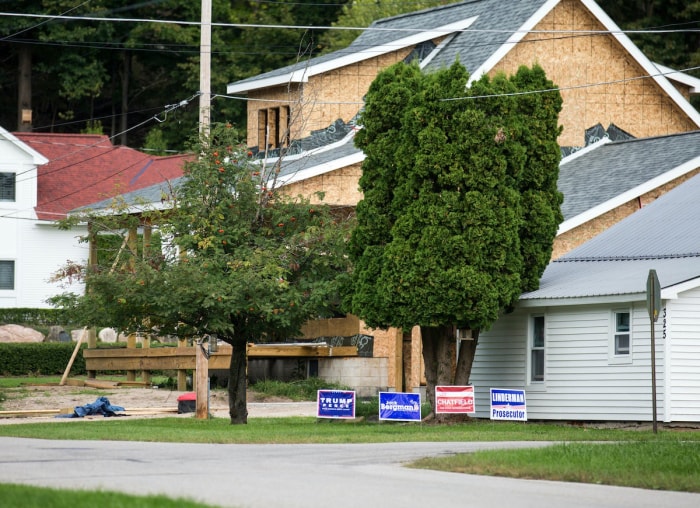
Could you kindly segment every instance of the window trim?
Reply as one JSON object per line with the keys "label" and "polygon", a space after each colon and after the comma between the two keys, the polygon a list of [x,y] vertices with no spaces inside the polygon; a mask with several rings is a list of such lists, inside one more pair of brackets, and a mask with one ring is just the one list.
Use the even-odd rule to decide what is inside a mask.
{"label": "window trim", "polygon": [[[527,368],[528,384],[537,385],[543,385],[546,380],[546,347],[547,343],[546,324],[546,316],[543,314],[533,314],[529,316],[528,325],[528,351]],[[542,318],[542,346],[535,346],[536,320]],[[535,363],[534,359],[535,353],[541,351],[541,379],[535,379]]]}
{"label": "window trim", "polygon": [[284,148],[288,148],[290,144],[290,108],[287,104],[281,106],[266,108],[262,108],[258,110],[258,136],[257,145],[260,152],[264,152],[267,150],[274,150]]}
{"label": "window trim", "polygon": [[[620,364],[621,363],[631,363],[633,354],[633,309],[629,308],[615,308],[611,309],[610,318],[609,347],[609,357],[610,363]],[[618,338],[625,335],[628,337],[628,352],[618,352]],[[618,315],[626,314],[628,319],[627,330],[618,330]]]}
{"label": "window trim", "polygon": [[[0,291],[16,291],[16,263],[14,260],[6,259],[0,259],[0,264],[3,265],[8,264],[11,268],[11,274],[9,280],[11,284],[11,287],[5,287],[0,283]],[[0,282],[2,282],[2,279],[0,279]]]}

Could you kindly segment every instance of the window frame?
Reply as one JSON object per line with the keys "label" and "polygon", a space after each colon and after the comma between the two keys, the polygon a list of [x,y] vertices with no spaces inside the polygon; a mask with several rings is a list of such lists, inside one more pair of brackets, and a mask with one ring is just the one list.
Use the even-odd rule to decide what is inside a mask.
{"label": "window frame", "polygon": [[[528,384],[540,385],[545,383],[546,379],[546,318],[545,314],[534,314],[529,317],[528,336]],[[540,327],[537,322],[541,319],[541,344],[538,344],[538,330]],[[537,370],[538,363],[542,368]]]}
{"label": "window frame", "polygon": [[[633,313],[631,308],[616,308],[611,310],[610,319],[609,354],[611,363],[631,363],[633,351]],[[620,329],[620,324],[619,317],[624,315],[627,317],[626,329]],[[627,348],[620,348],[619,338],[627,336]],[[626,323],[622,323],[623,328]]]}
{"label": "window frame", "polygon": [[[2,171],[0,174],[0,202],[16,202],[17,195],[16,180],[16,173],[9,171]],[[7,191],[7,197],[4,196]]]}
{"label": "window frame", "polygon": [[[14,291],[16,288],[16,264],[14,260],[0,259],[0,291]],[[7,286],[4,283],[4,279],[2,275],[4,271],[2,266],[8,266],[10,267],[9,271],[10,275],[8,279],[9,283]]]}
{"label": "window frame", "polygon": [[258,138],[257,145],[259,151],[264,153],[267,150],[274,150],[282,148],[288,148],[290,144],[290,107],[286,105],[268,108],[262,108],[258,110]]}

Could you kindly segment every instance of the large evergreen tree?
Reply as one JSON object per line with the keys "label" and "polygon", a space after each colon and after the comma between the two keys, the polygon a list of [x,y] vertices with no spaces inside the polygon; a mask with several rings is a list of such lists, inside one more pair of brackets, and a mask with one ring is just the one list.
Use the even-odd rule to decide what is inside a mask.
{"label": "large evergreen tree", "polygon": [[[488,328],[502,312],[516,303],[522,291],[535,288],[551,254],[552,243],[562,216],[559,209],[562,198],[556,187],[559,161],[558,136],[560,132],[557,121],[562,102],[558,91],[529,94],[525,92],[553,89],[541,68],[521,68],[514,77],[484,77],[467,88],[468,74],[458,62],[450,68],[425,76],[417,67],[399,63],[380,73],[369,89],[356,143],[366,153],[360,185],[365,197],[357,206],[358,225],[351,239],[354,290],[349,307],[372,327],[421,328],[429,402],[433,402],[435,384],[466,383],[480,330]],[[471,329],[475,338],[463,346],[455,372],[453,350],[455,329]]]}

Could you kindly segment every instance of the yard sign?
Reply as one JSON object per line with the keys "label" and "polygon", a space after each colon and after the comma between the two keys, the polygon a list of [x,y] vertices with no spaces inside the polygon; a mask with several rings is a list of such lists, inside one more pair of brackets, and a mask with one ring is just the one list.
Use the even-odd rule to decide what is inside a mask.
{"label": "yard sign", "polygon": [[421,421],[421,407],[420,394],[416,393],[379,392],[379,420],[412,421]]}
{"label": "yard sign", "polygon": [[355,392],[343,390],[318,390],[317,395],[317,418],[355,418]]}
{"label": "yard sign", "polygon": [[490,420],[508,420],[527,421],[527,415],[525,394],[525,390],[516,390],[491,388],[490,392],[491,396],[491,405]]}
{"label": "yard sign", "polygon": [[445,413],[449,414],[466,413],[475,413],[474,394],[474,390],[473,386],[436,386],[435,391],[436,413]]}

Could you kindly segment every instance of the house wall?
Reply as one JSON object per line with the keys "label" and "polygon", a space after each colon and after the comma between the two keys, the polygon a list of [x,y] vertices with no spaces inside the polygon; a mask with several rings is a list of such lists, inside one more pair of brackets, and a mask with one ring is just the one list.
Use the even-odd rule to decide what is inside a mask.
{"label": "house wall", "polygon": [[579,226],[557,236],[554,241],[552,259],[558,258],[596,236],[623,219],[657,199],[662,195],[700,173],[700,167],[690,172],[642,195],[638,198],[628,202]]}
{"label": "house wall", "polygon": [[685,422],[700,422],[700,334],[700,289],[695,289],[681,294],[679,299],[666,301],[666,307],[659,318],[662,328],[661,335],[656,338],[661,340],[660,347],[666,348],[666,353],[669,360],[669,368],[665,374],[669,401],[664,413],[664,421]]}
{"label": "house wall", "polygon": [[[521,307],[498,320],[491,330],[481,334],[470,381],[475,388],[478,417],[489,418],[489,388],[526,389],[528,420],[620,421],[652,421],[650,322],[644,301],[616,306],[602,305],[586,305],[566,307],[552,307],[545,309],[545,381],[541,383],[530,383],[527,376],[528,343],[527,338],[528,322],[531,315],[541,313],[542,309],[525,309]],[[631,351],[629,360],[615,358],[611,353],[612,309],[630,309],[632,326]],[[657,340],[656,360],[657,370],[657,412],[660,419],[664,412],[664,352],[661,347],[662,325],[659,321],[655,329]]]}
{"label": "house wall", "polygon": [[[361,175],[361,164],[355,164],[327,173],[287,185],[283,189],[285,193],[291,196],[301,195],[307,197],[311,203],[322,203],[339,206],[355,206],[362,198],[362,194],[359,188],[359,179]],[[324,192],[322,201],[316,192]]]}
{"label": "house wall", "polygon": [[250,91],[247,114],[247,146],[257,146],[258,110],[285,105],[290,105],[291,139],[299,139],[310,135],[311,131],[326,128],[338,119],[342,119],[346,123],[350,122],[358,113],[363,103],[363,98],[372,82],[380,71],[393,64],[404,59],[414,47],[408,47],[321,74],[310,77],[307,83],[300,84],[296,83],[288,85]]}
{"label": "house wall", "polygon": [[[612,123],[637,137],[645,137],[691,131],[697,128],[656,83],[652,78],[636,79],[647,74],[611,35],[595,34],[530,33],[506,55],[490,74],[503,70],[508,74],[515,73],[520,65],[539,64],[553,83],[562,88],[563,106],[559,121],[565,127],[559,139],[561,146],[583,146],[585,130],[599,123],[606,127]],[[533,30],[581,31],[586,30],[605,30],[578,0],[562,0]]]}
{"label": "house wall", "polygon": [[[75,236],[81,234],[80,230],[60,231],[53,225],[38,221],[34,209],[37,203],[37,169],[29,155],[10,142],[0,142],[0,172],[16,172],[16,198],[14,202],[0,202],[0,260],[10,260],[15,262],[15,290],[0,290],[0,308],[25,307],[47,308],[46,298],[67,290],[56,284],[47,281],[55,271],[69,259],[79,262],[87,258],[87,247],[79,244]],[[74,289],[82,292],[81,286]]]}

